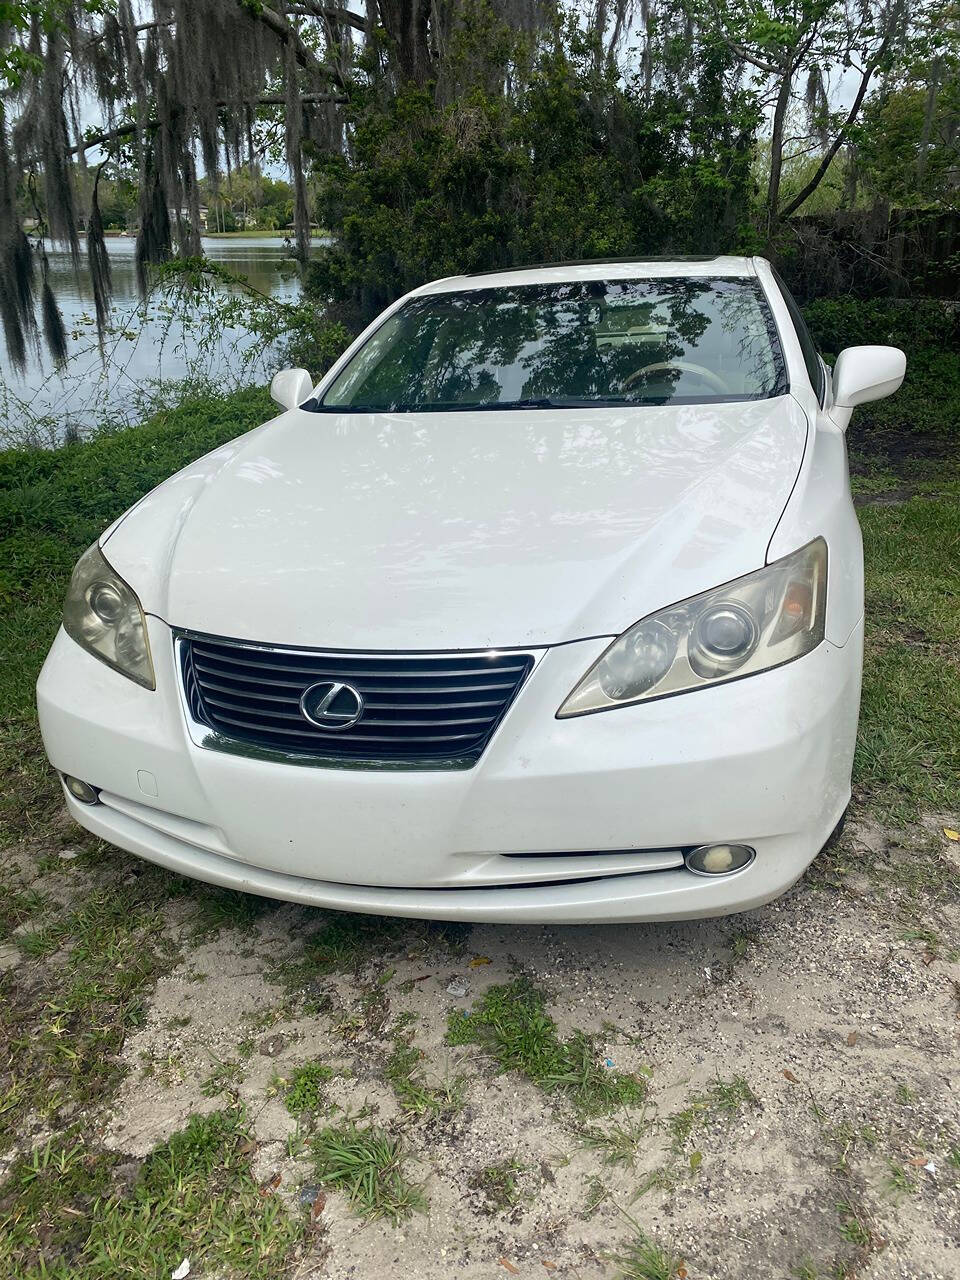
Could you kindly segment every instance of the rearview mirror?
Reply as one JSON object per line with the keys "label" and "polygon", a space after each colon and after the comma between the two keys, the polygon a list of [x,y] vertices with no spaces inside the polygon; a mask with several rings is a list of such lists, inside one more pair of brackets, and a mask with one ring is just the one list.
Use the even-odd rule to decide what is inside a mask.
{"label": "rearview mirror", "polygon": [[899,388],[903,380],[906,367],[906,357],[902,350],[889,346],[872,345],[846,348],[839,354],[833,373],[834,416],[842,427],[846,426],[854,407],[889,396]]}
{"label": "rearview mirror", "polygon": [[313,381],[309,372],[301,368],[281,370],[272,379],[270,390],[271,398],[283,409],[293,409],[301,404],[311,396],[313,388]]}

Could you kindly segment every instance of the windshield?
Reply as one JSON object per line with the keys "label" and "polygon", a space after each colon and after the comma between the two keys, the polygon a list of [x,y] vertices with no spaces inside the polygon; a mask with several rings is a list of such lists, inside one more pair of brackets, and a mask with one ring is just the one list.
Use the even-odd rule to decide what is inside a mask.
{"label": "windshield", "polygon": [[785,366],[772,317],[758,282],[742,278],[685,278],[572,282],[477,289],[415,297],[384,321],[332,382],[322,398],[303,406],[314,411],[391,412],[706,403],[767,398],[787,392]]}

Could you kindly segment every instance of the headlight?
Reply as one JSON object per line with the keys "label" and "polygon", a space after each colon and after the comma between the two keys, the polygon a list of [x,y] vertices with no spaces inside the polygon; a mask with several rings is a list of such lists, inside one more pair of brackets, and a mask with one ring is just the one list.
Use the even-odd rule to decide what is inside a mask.
{"label": "headlight", "polygon": [[802,656],[817,646],[824,637],[827,555],[826,542],[820,537],[791,555],[737,580],[647,616],[618,638],[586,674],[557,712],[561,719],[697,689],[764,671]]}
{"label": "headlight", "polygon": [[95,543],[82,556],[74,569],[63,610],[63,626],[68,635],[89,652],[140,685],[153,690],[156,686],[143,612],[137,596],[109,565]]}

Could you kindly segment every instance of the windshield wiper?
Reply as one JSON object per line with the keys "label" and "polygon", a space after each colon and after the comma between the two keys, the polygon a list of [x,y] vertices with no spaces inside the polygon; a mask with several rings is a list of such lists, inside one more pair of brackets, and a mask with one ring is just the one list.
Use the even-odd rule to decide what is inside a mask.
{"label": "windshield wiper", "polygon": [[472,409],[499,410],[537,408],[561,408],[574,407],[564,401],[555,400],[547,397],[531,397],[514,400],[484,403],[467,406]]}

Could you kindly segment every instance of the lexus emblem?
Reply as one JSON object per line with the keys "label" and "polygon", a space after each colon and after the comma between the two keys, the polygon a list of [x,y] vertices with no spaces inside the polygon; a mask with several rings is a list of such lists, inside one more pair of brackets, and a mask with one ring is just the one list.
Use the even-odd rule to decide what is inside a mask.
{"label": "lexus emblem", "polygon": [[306,720],[326,731],[337,732],[349,729],[360,720],[364,709],[364,700],[359,691],[349,684],[333,681],[327,681],[310,685],[300,698],[300,711]]}

